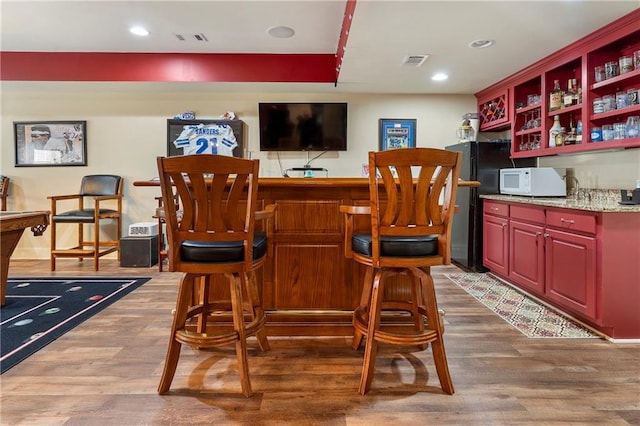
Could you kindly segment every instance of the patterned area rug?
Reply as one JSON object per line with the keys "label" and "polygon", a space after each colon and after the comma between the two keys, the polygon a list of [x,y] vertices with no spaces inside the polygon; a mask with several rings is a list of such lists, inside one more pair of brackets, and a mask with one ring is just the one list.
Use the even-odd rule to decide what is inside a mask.
{"label": "patterned area rug", "polygon": [[7,285],[7,293],[5,305],[0,309],[0,374],[6,371],[98,312],[105,308],[148,281],[150,278],[86,278],[9,278]]}
{"label": "patterned area rug", "polygon": [[452,281],[515,328],[528,337],[533,338],[601,338],[601,337],[567,317],[539,303],[530,297],[503,283],[488,273],[447,273],[446,276]]}

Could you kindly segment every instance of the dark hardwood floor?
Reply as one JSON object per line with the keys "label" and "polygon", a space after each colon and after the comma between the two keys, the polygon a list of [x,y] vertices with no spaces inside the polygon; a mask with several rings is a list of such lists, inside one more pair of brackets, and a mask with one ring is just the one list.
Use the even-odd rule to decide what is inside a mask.
{"label": "dark hardwood floor", "polygon": [[[261,353],[254,338],[250,342],[250,367],[254,396],[246,400],[241,392],[233,348],[199,352],[184,347],[170,394],[159,396],[156,392],[164,360],[179,275],[150,268],[120,268],[115,260],[102,260],[100,276],[149,276],[153,279],[0,376],[2,425],[286,425],[505,425],[526,424],[545,425],[578,424],[619,425],[640,424],[640,344],[614,344],[602,339],[531,339],[524,336],[447,279],[442,273],[457,270],[454,266],[433,268],[440,307],[446,309],[446,349],[456,393],[452,397],[441,392],[429,349],[423,352],[383,345],[378,355],[372,389],[364,398],[357,391],[363,354],[352,350],[346,337],[320,337],[270,338],[272,351]],[[48,261],[12,260],[9,277],[94,275],[92,262],[72,260],[59,260],[57,272],[50,273]]]}

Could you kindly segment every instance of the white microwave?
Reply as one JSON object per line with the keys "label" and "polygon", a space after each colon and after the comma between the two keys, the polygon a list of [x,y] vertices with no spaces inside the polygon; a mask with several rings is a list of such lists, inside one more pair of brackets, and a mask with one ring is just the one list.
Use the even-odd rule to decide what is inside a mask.
{"label": "white microwave", "polygon": [[542,168],[513,168],[500,170],[500,193],[504,194],[530,196],[566,196],[566,182],[563,178],[567,169],[561,168],[540,167]]}

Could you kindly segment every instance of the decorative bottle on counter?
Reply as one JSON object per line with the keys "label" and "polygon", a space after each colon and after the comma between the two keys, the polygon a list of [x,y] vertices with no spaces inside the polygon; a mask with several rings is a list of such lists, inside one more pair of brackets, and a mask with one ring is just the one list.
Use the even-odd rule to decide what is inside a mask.
{"label": "decorative bottle on counter", "polygon": [[560,123],[560,119],[559,115],[555,115],[554,118],[554,122],[552,126],[549,131],[549,147],[555,147],[556,145],[556,138],[561,132],[562,128]]}
{"label": "decorative bottle on counter", "polygon": [[563,92],[560,88],[559,80],[554,80],[554,89],[550,92],[549,105],[549,111],[553,111],[561,109],[563,105]]}

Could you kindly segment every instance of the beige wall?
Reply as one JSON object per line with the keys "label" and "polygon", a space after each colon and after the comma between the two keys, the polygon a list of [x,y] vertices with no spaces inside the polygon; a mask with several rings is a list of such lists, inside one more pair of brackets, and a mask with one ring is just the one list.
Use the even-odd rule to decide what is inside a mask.
{"label": "beige wall", "polygon": [[640,179],[640,148],[623,150],[607,150],[578,155],[564,155],[540,158],[538,166],[572,168],[576,177],[579,181],[581,188],[608,189],[633,189],[636,184],[636,180]]}
{"label": "beige wall", "polygon": [[[276,153],[263,153],[259,151],[257,108],[259,102],[276,101],[320,101],[348,103],[348,152],[328,152],[313,162],[312,166],[328,168],[331,177],[360,176],[367,152],[378,148],[378,118],[417,118],[417,146],[443,147],[457,142],[455,133],[463,114],[476,109],[476,99],[470,95],[405,95],[219,92],[196,90],[186,83],[168,88],[148,84],[20,83],[3,82],[1,100],[1,173],[11,177],[9,210],[50,209],[46,196],[77,192],[82,175],[97,173],[119,174],[125,177],[124,234],[130,223],[150,221],[155,208],[154,196],[160,194],[157,188],[134,187],[132,182],[157,176],[155,157],[166,153],[166,119],[184,111],[195,111],[198,118],[215,118],[227,111],[232,111],[247,124],[247,149],[252,158],[261,158],[261,176],[282,176]],[[14,167],[13,121],[87,120],[88,167]],[[540,160],[541,165],[576,168],[576,175],[584,187],[616,188],[631,187],[640,176],[640,149],[618,152],[595,153]],[[13,258],[49,258],[50,233],[46,232],[43,237],[22,239]],[[307,153],[280,153],[281,169],[303,166],[307,159]],[[75,233],[71,226],[59,228],[58,242],[61,247],[71,247]],[[310,158],[319,153],[309,153]]]}

